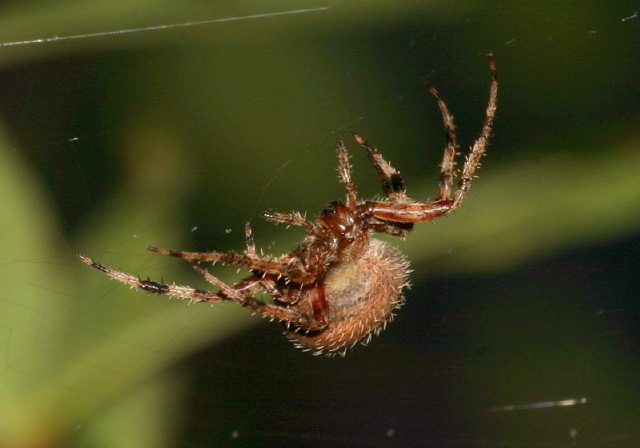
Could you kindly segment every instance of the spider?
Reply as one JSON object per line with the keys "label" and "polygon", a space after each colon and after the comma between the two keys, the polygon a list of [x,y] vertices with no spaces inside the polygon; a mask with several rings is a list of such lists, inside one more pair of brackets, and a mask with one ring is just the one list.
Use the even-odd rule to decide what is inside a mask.
{"label": "spider", "polygon": [[[152,252],[184,259],[218,291],[146,280],[106,267],[81,253],[77,255],[83,262],[116,280],[147,292],[198,302],[216,302],[231,301],[273,320],[281,321],[289,338],[299,347],[317,354],[343,354],[357,343],[367,344],[373,335],[384,329],[404,300],[402,292],[408,285],[409,261],[394,247],[371,236],[375,232],[404,237],[412,230],[414,223],[430,221],[446,215],[461,205],[468,193],[477,168],[489,142],[497,105],[497,71],[493,56],[488,55],[492,78],[489,99],[482,128],[459,172],[455,168],[458,145],[452,116],[437,90],[430,83],[425,84],[437,101],[444,123],[446,142],[442,163],[438,197],[425,201],[414,201],[408,198],[404,182],[398,171],[373,147],[354,132],[352,138],[365,150],[381,181],[386,201],[364,201],[357,198],[346,146],[342,141],[337,141],[338,171],[340,180],[346,186],[346,202],[330,202],[313,223],[299,213],[265,212],[262,217],[271,222],[302,227],[308,233],[294,250],[279,257],[265,257],[257,254],[250,223],[245,224],[246,248],[243,253],[214,251],[202,253],[178,251],[149,247]],[[252,272],[249,276],[231,285],[224,283],[200,265],[204,262],[243,266]],[[273,296],[272,304],[258,299],[255,295],[261,291]]]}

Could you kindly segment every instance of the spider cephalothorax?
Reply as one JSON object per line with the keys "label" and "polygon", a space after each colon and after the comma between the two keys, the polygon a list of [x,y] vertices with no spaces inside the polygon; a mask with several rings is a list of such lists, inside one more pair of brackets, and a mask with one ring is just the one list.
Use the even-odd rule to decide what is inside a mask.
{"label": "spider cephalothorax", "polygon": [[[292,252],[278,257],[258,256],[249,223],[245,226],[246,246],[244,253],[226,252],[184,252],[148,247],[151,251],[184,259],[219,291],[213,291],[140,279],[129,274],[106,267],[82,254],[77,254],[82,261],[121,282],[148,292],[200,302],[234,301],[269,318],[283,322],[289,337],[300,347],[318,354],[343,353],[358,342],[367,343],[372,335],[381,331],[393,316],[393,311],[403,303],[402,291],[408,284],[409,262],[396,248],[371,236],[375,232],[403,236],[410,232],[414,223],[430,221],[447,214],[461,205],[469,190],[473,178],[488,144],[496,111],[497,93],[497,71],[491,54],[489,60],[492,77],[489,100],[481,133],[472,146],[460,172],[455,171],[457,144],[452,115],[434,87],[428,84],[429,89],[436,99],[444,121],[446,144],[441,167],[440,191],[438,197],[425,201],[413,201],[407,197],[403,180],[398,171],[358,135],[352,134],[358,144],[364,148],[380,179],[387,199],[383,201],[362,201],[357,199],[346,148],[343,142],[338,142],[339,175],[347,190],[346,202],[331,202],[313,223],[298,213],[265,212],[264,216],[268,221],[304,227],[308,234]],[[243,266],[251,270],[251,275],[232,285],[227,285],[200,265],[206,262]],[[261,290],[273,296],[273,303],[267,303],[254,297]],[[454,181],[457,177],[457,187],[454,191]]]}

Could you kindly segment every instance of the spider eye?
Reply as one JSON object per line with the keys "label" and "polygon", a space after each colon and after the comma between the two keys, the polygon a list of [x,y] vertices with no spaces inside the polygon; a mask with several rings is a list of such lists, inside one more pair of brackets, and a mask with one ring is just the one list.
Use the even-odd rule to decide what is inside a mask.
{"label": "spider eye", "polygon": [[337,237],[343,237],[354,228],[354,217],[350,210],[343,204],[339,202],[331,202],[325,210],[321,214],[318,219],[321,225],[331,230]]}

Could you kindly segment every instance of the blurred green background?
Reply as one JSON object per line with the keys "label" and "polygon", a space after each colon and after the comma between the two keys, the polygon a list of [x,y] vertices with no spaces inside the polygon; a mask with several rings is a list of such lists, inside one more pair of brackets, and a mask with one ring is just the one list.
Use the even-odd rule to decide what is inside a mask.
{"label": "blurred green background", "polygon": [[[22,1],[0,4],[0,279],[0,446],[23,447],[376,446],[631,446],[639,444],[640,334],[638,256],[640,247],[639,4],[633,1],[449,2],[335,1]],[[131,291],[77,261],[77,251],[141,277],[206,287],[204,281],[180,262],[145,251],[146,245],[189,250],[242,250],[244,222],[251,220],[259,247],[274,255],[290,250],[304,233],[262,222],[260,210],[305,211],[312,217],[345,192],[336,175],[335,140],[345,139],[351,151],[359,193],[365,199],[381,194],[376,174],[348,133],[357,130],[405,175],[411,198],[426,199],[435,195],[443,140],[440,114],[423,81],[436,85],[454,114],[463,151],[480,132],[490,79],[485,53],[494,52],[500,75],[499,104],[493,143],[465,206],[446,219],[419,226],[405,241],[393,240],[413,262],[412,287],[395,322],[366,348],[358,346],[344,358],[313,357],[292,348],[278,328],[231,304],[207,307]],[[235,270],[217,266],[214,273],[229,282],[240,277]]]}

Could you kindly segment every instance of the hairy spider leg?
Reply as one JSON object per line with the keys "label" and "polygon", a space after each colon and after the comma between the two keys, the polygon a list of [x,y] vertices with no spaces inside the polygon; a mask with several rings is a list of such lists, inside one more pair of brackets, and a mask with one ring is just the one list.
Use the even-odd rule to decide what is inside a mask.
{"label": "hairy spider leg", "polygon": [[445,132],[446,145],[441,164],[441,173],[440,190],[439,199],[450,199],[453,186],[455,163],[458,148],[453,115],[449,111],[445,103],[436,88],[426,81],[426,86],[436,99],[443,121]]}
{"label": "hairy spider leg", "polygon": [[318,229],[313,223],[307,220],[298,212],[290,212],[290,213],[270,211],[262,212],[262,217],[269,222],[273,222],[277,224],[282,223],[289,225],[294,225],[299,226],[304,228],[311,233],[316,233]]}
{"label": "hairy spider leg", "polygon": [[337,151],[339,162],[338,172],[342,183],[345,184],[347,191],[347,207],[351,210],[355,210],[357,202],[357,197],[355,185],[352,179],[351,172],[351,166],[349,162],[349,156],[345,145],[343,141],[338,141],[337,146]]}
{"label": "hairy spider leg", "polygon": [[[246,307],[261,313],[272,320],[275,319],[293,324],[298,328],[304,331],[317,331],[323,329],[327,324],[321,323],[302,313],[294,309],[268,304],[252,297],[246,293],[254,293],[263,288],[261,281],[257,276],[253,276],[241,281],[234,285],[230,286],[223,282],[193,261],[187,261],[191,266],[209,282],[220,289],[219,294]],[[239,293],[241,289],[246,289],[243,294]],[[256,286],[260,284],[259,288]]]}
{"label": "hairy spider leg", "polygon": [[[289,297],[283,297],[276,286],[276,282],[273,275],[260,275],[254,272],[254,275],[243,280],[233,285],[233,289],[240,292],[245,295],[256,293],[261,290],[265,290],[270,294],[282,302],[291,303],[296,301]],[[245,225],[245,239],[247,248],[245,252],[248,256],[257,256],[256,248],[252,230],[249,221]],[[197,267],[197,263],[192,261],[186,260],[195,270],[204,275],[202,271]],[[206,279],[212,283],[209,279],[215,277],[207,272]]]}
{"label": "hairy spider leg", "polygon": [[245,225],[245,246],[246,244],[245,254],[250,257],[257,257],[256,247],[255,244],[255,240],[253,236],[253,232],[249,221]]}
{"label": "hairy spider leg", "polygon": [[400,174],[390,163],[386,161],[380,153],[357,134],[352,132],[352,135],[358,144],[366,150],[368,158],[375,168],[382,182],[382,186],[385,193],[390,202],[397,203],[407,202],[406,189],[403,179]]}
{"label": "hairy spider leg", "polygon": [[183,259],[188,261],[207,262],[221,262],[228,265],[244,266],[246,268],[280,276],[288,277],[291,281],[302,284],[312,283],[315,279],[314,275],[307,272],[302,264],[299,260],[293,260],[285,256],[274,259],[263,258],[258,256],[251,256],[234,252],[221,252],[213,251],[204,253],[198,252],[176,251],[149,246],[148,250],[161,254]]}
{"label": "hairy spider leg", "polygon": [[[429,88],[436,97],[440,106],[447,136],[447,144],[441,170],[440,194],[437,198],[422,202],[401,203],[393,202],[367,202],[367,205],[376,219],[400,223],[423,222],[432,220],[445,215],[461,205],[469,191],[475,172],[479,166],[482,157],[486,151],[493,126],[497,107],[498,80],[497,69],[492,55],[488,55],[489,62],[492,78],[488,105],[486,111],[481,133],[472,146],[463,166],[457,188],[451,200],[451,185],[454,175],[453,170],[455,163],[456,140],[453,119],[446,106],[435,89]],[[448,135],[453,132],[453,136]]]}
{"label": "hairy spider leg", "polygon": [[153,252],[187,260],[202,262],[210,262],[212,263],[221,262],[228,265],[233,265],[244,266],[250,269],[256,269],[267,272],[280,273],[286,271],[287,265],[284,261],[274,260],[233,252],[219,252],[215,251],[207,252],[200,252],[178,251],[149,246],[147,249]]}
{"label": "hairy spider leg", "polygon": [[480,136],[476,139],[466,160],[463,167],[457,190],[454,194],[452,209],[461,205],[468,192],[476,170],[480,165],[480,160],[485,153],[488,145],[496,113],[497,105],[498,79],[497,68],[492,54],[488,55],[492,79],[490,90],[490,95],[485,117]]}
{"label": "hairy spider leg", "polygon": [[261,314],[268,318],[292,323],[302,330],[307,331],[316,331],[322,329],[324,325],[312,319],[293,309],[275,306],[253,298],[248,294],[256,292],[262,288],[259,278],[253,276],[239,282],[231,287],[215,277],[192,261],[188,260],[192,267],[202,275],[211,284],[221,289],[217,292],[174,284],[170,285],[150,280],[143,280],[128,274],[107,267],[82,254],[77,254],[81,261],[94,268],[103,272],[112,278],[120,282],[142,290],[151,293],[189,300],[191,302],[204,302],[215,303],[225,301],[232,301]]}

